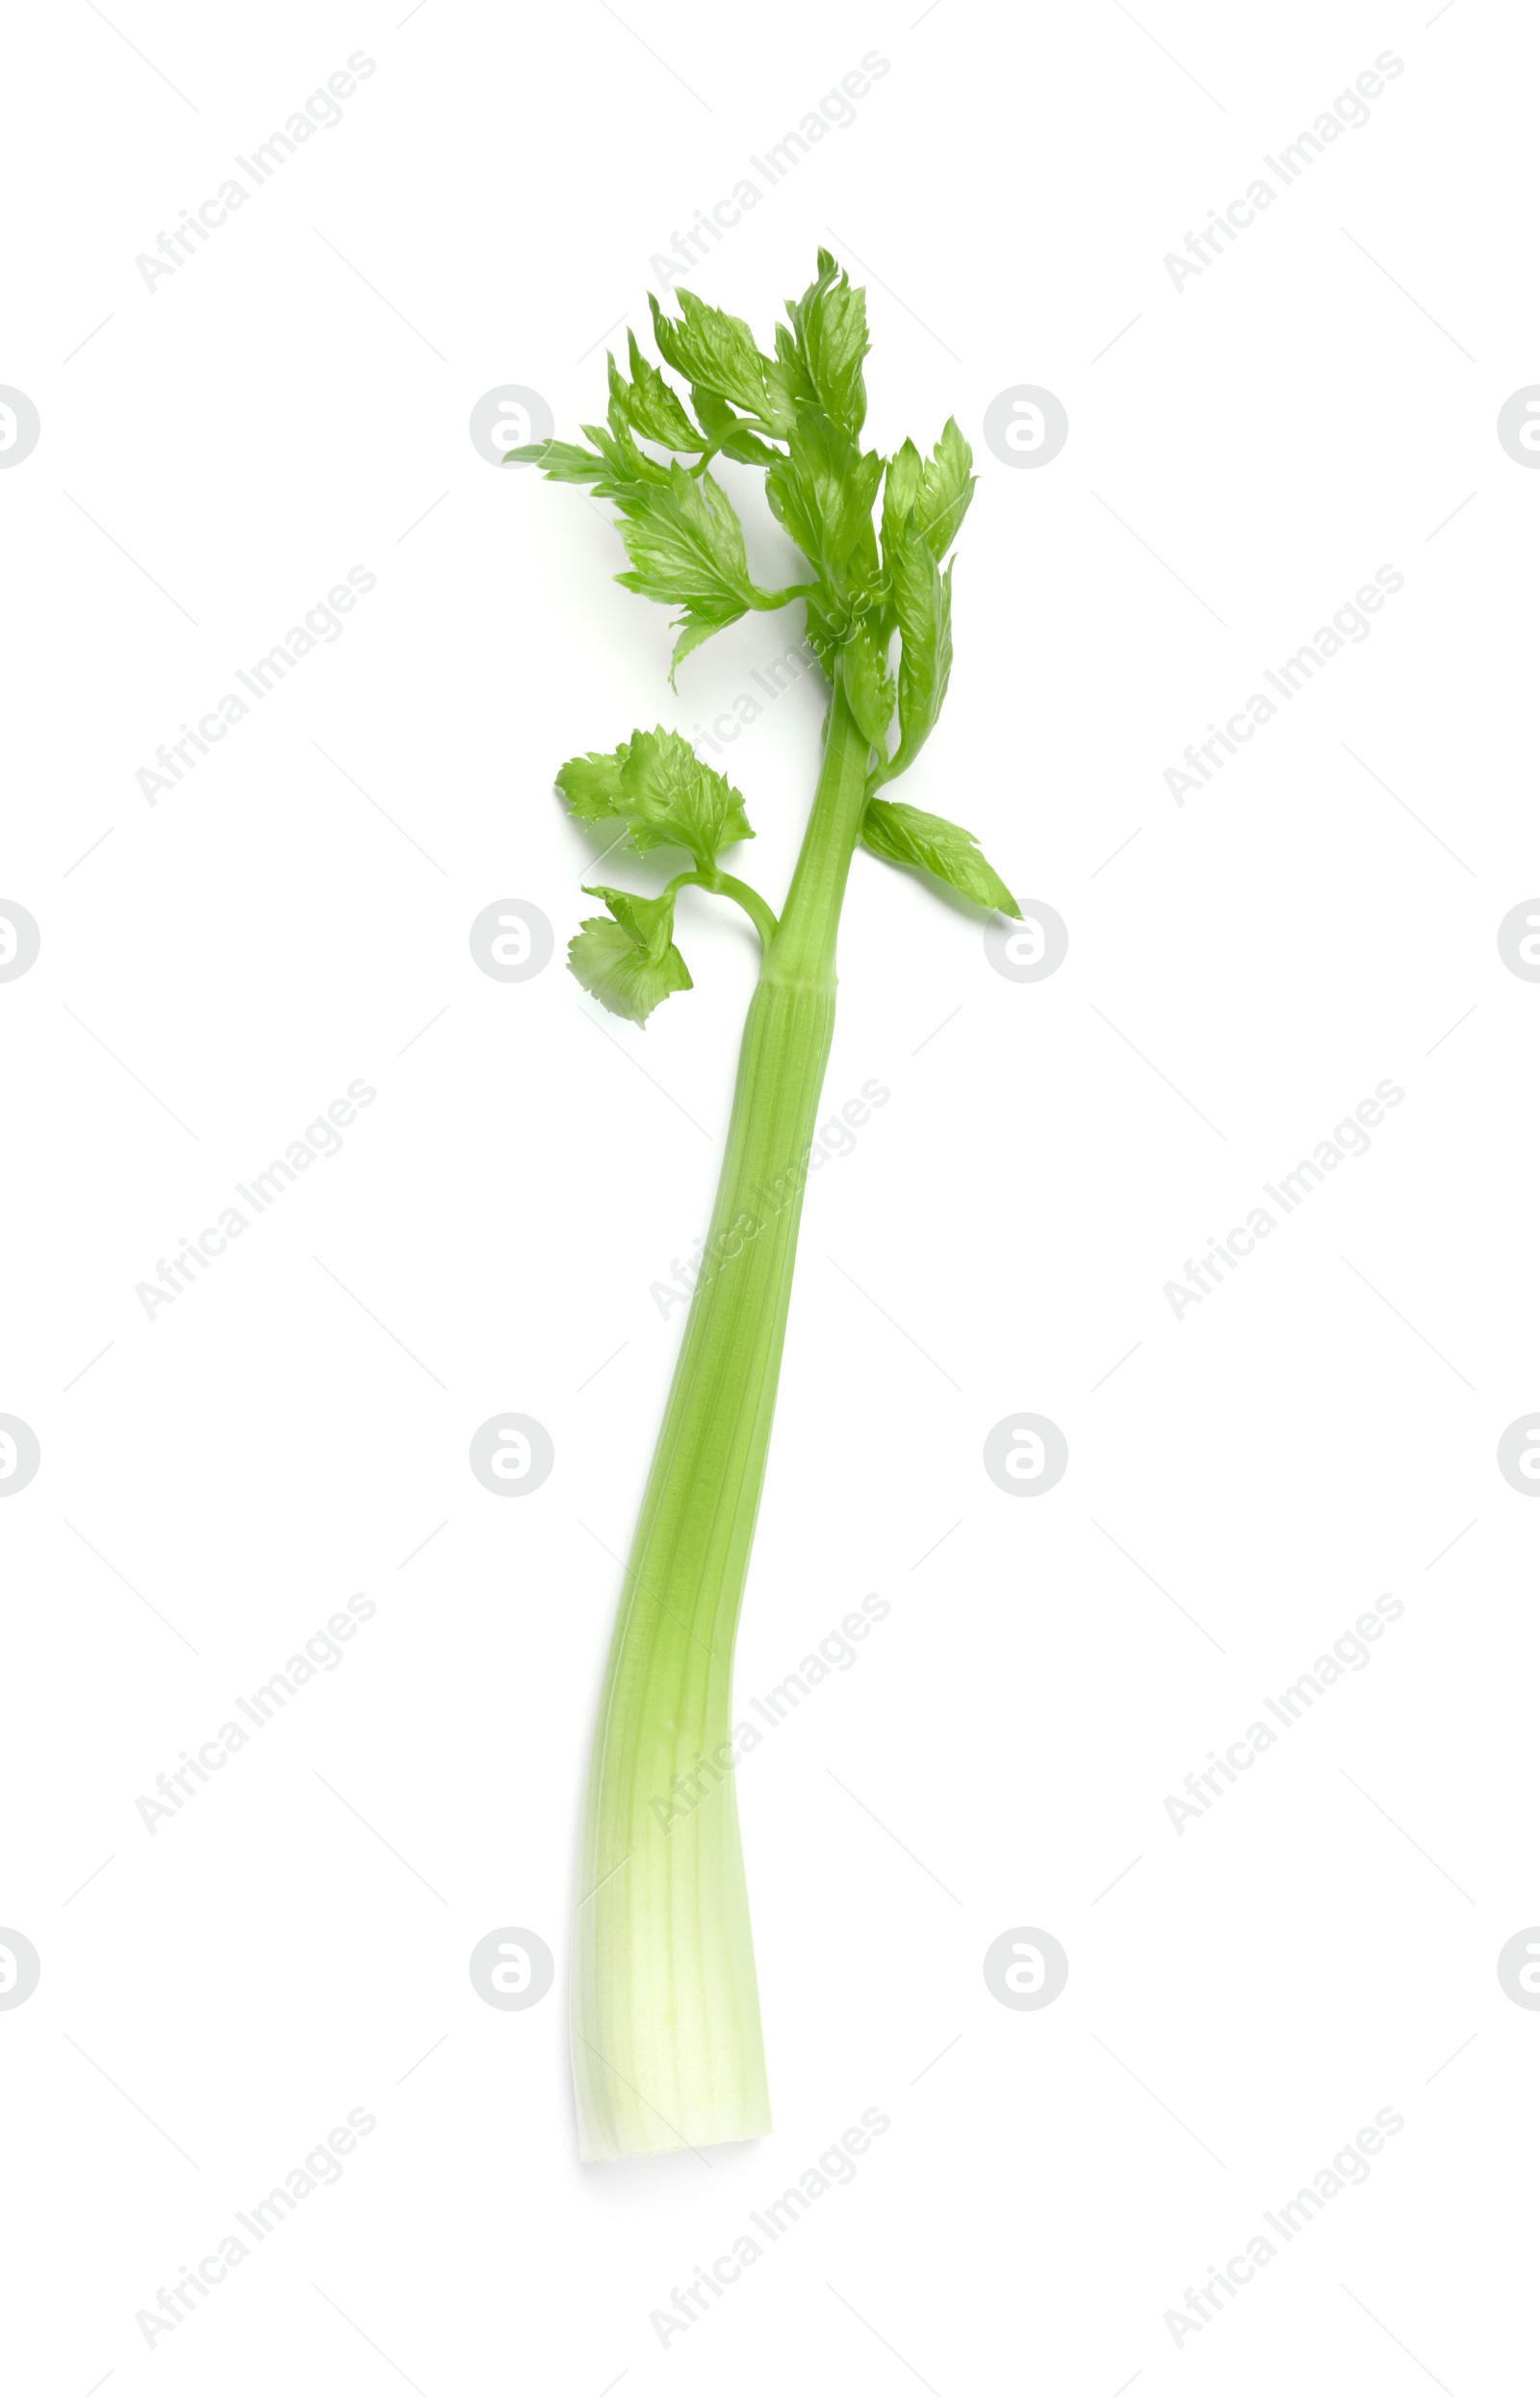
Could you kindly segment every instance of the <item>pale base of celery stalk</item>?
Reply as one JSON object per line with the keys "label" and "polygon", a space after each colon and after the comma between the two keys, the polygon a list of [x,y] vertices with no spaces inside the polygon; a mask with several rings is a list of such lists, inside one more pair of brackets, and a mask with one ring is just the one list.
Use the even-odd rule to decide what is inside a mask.
{"label": "pale base of celery stalk", "polygon": [[811,1144],[833,1028],[834,931],[861,811],[869,752],[836,692],[817,796],[785,912],[748,1013],[727,1148],[712,1224],[627,1572],[591,1761],[575,1937],[572,2017],[580,2154],[591,2161],[757,2137],[771,2126],[736,1800],[731,1713],[732,1649],[767,1456],[802,1203],[803,1161]]}
{"label": "pale base of celery stalk", "polygon": [[721,1260],[693,1305],[629,1564],[596,1740],[583,1853],[586,1897],[578,1909],[573,2035],[582,2153],[593,2159],[760,2136],[770,2126],[752,1943],[737,1818],[731,1713],[732,1652],[764,1468],[800,1214],[800,1161],[812,1136],[833,1023],[834,991],[762,980],[750,1006],[728,1150],[706,1255]]}

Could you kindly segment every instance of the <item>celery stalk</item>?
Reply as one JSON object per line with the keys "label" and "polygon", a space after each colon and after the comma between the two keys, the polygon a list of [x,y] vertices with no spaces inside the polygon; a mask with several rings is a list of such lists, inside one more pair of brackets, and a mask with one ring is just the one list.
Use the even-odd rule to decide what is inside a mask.
{"label": "celery stalk", "polygon": [[[637,1024],[692,979],[672,937],[678,890],[695,885],[741,904],[761,938],[762,967],[747,1016],[728,1142],[712,1222],[626,1575],[590,1761],[571,1990],[573,2050],[582,2156],[611,2158],[753,2137],[769,2130],[769,2102],[731,1749],[732,1652],[767,1459],[806,1176],[834,1019],[836,930],[855,847],[930,875],[983,908],[1020,912],[962,827],[876,794],[924,748],[945,697],[952,660],[950,549],[973,493],[970,449],[951,420],[927,459],[907,440],[890,458],[863,450],[865,298],[823,250],[817,275],[761,353],[747,324],[680,289],[680,319],[652,307],[658,350],[688,386],[692,410],[629,336],[629,380],[610,358],[607,424],[584,427],[587,447],[550,440],[508,453],[614,503],[630,561],[625,586],[680,607],[674,668],[710,634],[749,613],[807,599],[808,638],[833,689],[816,794],[781,923],[757,890],[720,868],[718,851],[753,837],[740,795],[675,732],[638,730],[615,750],[569,759],[556,780],[572,814],[642,853],[672,845],[693,860],[656,895],[589,885],[608,914],[584,920],[568,952],[571,970],[603,1006]],[[749,577],[741,522],[708,467],[717,452],[764,469],[771,511],[807,559],[811,580],[767,593]]]}
{"label": "celery stalk", "polygon": [[[581,2155],[598,2159],[754,2137],[771,2126],[734,1779],[725,1768],[736,1629],[766,1466],[801,1213],[804,1158],[811,1143],[834,1022],[835,938],[848,871],[860,830],[870,751],[836,687],[818,788],[789,897],[748,1010],[728,1141],[702,1274],[692,1302],[628,1569],[591,1751],[571,2007]],[[676,1808],[676,1785],[699,1772],[701,1802]]]}

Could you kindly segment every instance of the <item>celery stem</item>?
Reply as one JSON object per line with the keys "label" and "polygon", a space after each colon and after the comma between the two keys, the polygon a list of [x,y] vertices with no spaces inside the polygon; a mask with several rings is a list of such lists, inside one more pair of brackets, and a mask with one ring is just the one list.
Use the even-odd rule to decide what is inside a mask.
{"label": "celery stem", "polygon": [[769,2106],[733,1775],[732,1668],[737,1623],[765,1472],[806,1175],[834,1026],[838,917],[865,799],[870,752],[836,684],[814,803],[781,922],[748,887],[717,879],[755,917],[766,949],[744,1029],[732,1112],[711,1225],[626,1573],[590,1763],[573,1969],[573,2044],[582,2156],[592,2160],[757,2136],[769,2129]]}

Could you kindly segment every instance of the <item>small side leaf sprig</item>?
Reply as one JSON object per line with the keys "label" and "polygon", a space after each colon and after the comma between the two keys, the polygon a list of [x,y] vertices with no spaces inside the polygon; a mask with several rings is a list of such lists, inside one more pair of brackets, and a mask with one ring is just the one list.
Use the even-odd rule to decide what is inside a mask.
{"label": "small side leaf sprig", "polygon": [[777,930],[776,918],[758,893],[719,867],[720,849],[754,837],[740,794],[679,735],[660,727],[652,732],[638,730],[613,752],[576,757],[561,767],[555,780],[573,814],[592,826],[618,820],[622,828],[610,846],[628,845],[640,855],[658,845],[684,848],[694,864],[675,876],[655,899],[602,886],[583,886],[609,908],[609,916],[586,919],[569,946],[569,965],[578,980],[604,1007],[640,1024],[670,992],[694,986],[672,936],[677,892],[692,884],[732,898],[750,915],[765,947]]}
{"label": "small side leaf sprig", "polygon": [[[551,479],[585,484],[615,506],[629,561],[622,585],[677,609],[673,670],[708,636],[749,613],[806,600],[808,641],[832,683],[837,681],[872,754],[861,842],[876,857],[930,874],[974,903],[1018,916],[1016,902],[964,828],[877,793],[916,760],[940,714],[952,665],[950,552],[975,487],[970,448],[952,419],[926,458],[910,439],[889,458],[860,446],[865,416],[866,298],[822,248],[815,279],[774,329],[773,355],[759,350],[749,324],[680,289],[677,319],[651,298],[654,334],[664,364],[687,386],[689,405],[628,334],[628,376],[610,356],[607,423],[582,427],[588,447],[551,441],[509,451],[508,461],[537,463]],[[673,843],[695,861],[655,901],[595,886],[610,915],[587,920],[572,944],[572,970],[603,1005],[637,1021],[691,978],[673,941],[674,895],[690,883],[737,898],[767,944],[777,920],[758,894],[720,871],[718,850],[751,836],[739,794],[679,735],[658,728],[604,753],[569,760],[556,780],[572,812],[590,823],[620,817],[636,851]],[[768,506],[807,560],[809,580],[766,591],[750,577],[739,515],[709,467],[718,455],[763,469]]]}

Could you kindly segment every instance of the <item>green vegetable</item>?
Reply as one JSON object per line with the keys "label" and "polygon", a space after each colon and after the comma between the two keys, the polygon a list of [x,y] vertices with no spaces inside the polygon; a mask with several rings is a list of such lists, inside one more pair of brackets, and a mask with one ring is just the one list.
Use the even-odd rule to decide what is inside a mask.
{"label": "green vegetable", "polygon": [[[770,2119],[731,1748],[732,1651],[769,1443],[803,1196],[834,1016],[836,930],[855,847],[935,877],[965,899],[1016,915],[1015,902],[962,827],[874,794],[915,758],[936,725],[951,672],[950,571],[940,567],[972,496],[971,451],[952,421],[927,461],[909,441],[889,460],[863,449],[865,296],[821,250],[817,275],[763,354],[747,324],[681,291],[680,320],[651,303],[658,351],[689,387],[689,405],[629,339],[629,380],[610,360],[608,425],[585,428],[589,449],[552,442],[509,452],[613,502],[630,562],[626,586],[680,609],[674,664],[726,623],[805,597],[808,637],[831,686],[821,768],[804,841],[780,921],[754,889],[722,870],[720,851],[752,837],[740,793],[663,727],[563,764],[556,783],[574,815],[638,852],[672,845],[691,860],[656,897],[594,886],[609,914],[586,920],[570,946],[571,970],[604,1007],[638,1023],[691,979],[673,938],[677,892],[691,886],[732,897],[751,915],[762,943],[713,1218],[628,1568],[594,1740],[583,1831],[573,1978],[573,2048],[582,2156],[616,2157],[760,2135]],[[767,592],[750,579],[738,516],[708,469],[716,453],[763,467],[770,508],[805,556],[808,580]],[[663,464],[636,439],[675,453]]]}

